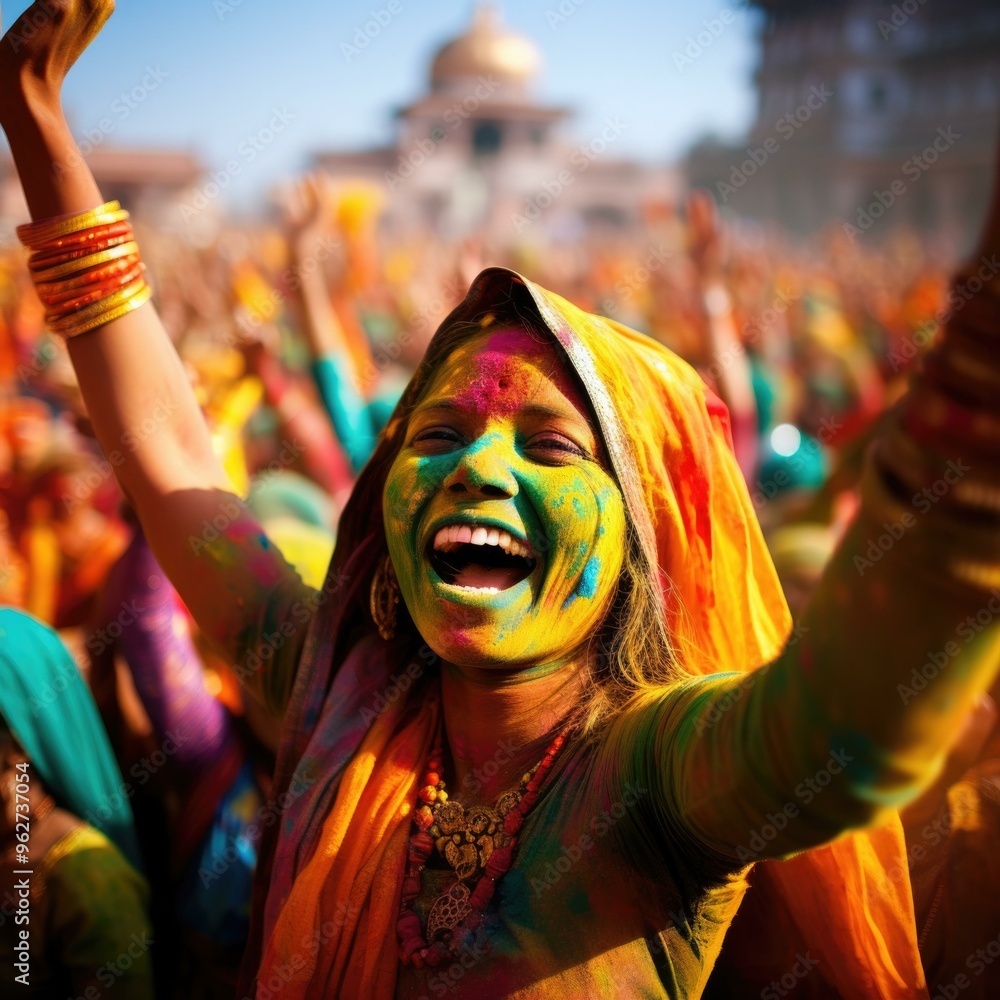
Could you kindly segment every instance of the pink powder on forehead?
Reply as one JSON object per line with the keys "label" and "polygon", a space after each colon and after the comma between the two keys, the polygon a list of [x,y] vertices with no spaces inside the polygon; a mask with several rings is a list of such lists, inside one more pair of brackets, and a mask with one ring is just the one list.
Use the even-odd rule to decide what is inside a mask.
{"label": "pink powder on forehead", "polygon": [[548,376],[563,394],[585,415],[587,410],[583,397],[552,344],[540,342],[524,329],[506,328],[490,334],[483,345],[470,357],[463,358],[475,372],[472,379],[453,397],[459,405],[476,411],[509,414],[535,397],[542,376]]}

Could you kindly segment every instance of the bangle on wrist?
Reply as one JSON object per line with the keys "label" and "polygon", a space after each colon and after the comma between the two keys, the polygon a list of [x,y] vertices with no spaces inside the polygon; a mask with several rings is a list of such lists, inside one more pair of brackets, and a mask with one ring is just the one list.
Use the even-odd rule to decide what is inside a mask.
{"label": "bangle on wrist", "polygon": [[110,202],[94,209],[20,226],[17,231],[20,239],[32,251],[28,267],[40,299],[45,307],[46,322],[52,332],[67,338],[89,331],[134,311],[150,299],[152,292],[145,279],[145,271],[126,211],[122,210],[118,202]]}

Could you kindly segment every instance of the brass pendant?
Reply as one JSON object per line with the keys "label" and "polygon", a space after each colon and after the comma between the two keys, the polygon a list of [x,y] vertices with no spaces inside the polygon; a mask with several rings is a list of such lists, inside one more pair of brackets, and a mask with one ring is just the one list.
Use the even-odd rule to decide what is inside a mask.
{"label": "brass pendant", "polygon": [[445,940],[471,911],[469,901],[471,894],[469,888],[460,882],[456,882],[435,901],[428,915],[427,922],[427,941]]}

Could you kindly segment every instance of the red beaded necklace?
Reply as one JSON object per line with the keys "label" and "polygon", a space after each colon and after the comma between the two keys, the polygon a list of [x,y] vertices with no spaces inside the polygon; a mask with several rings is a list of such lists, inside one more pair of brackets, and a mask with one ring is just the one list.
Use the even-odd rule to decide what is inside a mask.
{"label": "red beaded necklace", "polygon": [[[409,839],[408,860],[397,927],[401,961],[419,968],[434,967],[458,957],[467,938],[479,929],[498,882],[512,865],[517,833],[537,799],[540,788],[568,734],[564,731],[553,739],[541,761],[523,776],[519,789],[502,794],[493,807],[474,807],[467,812],[460,804],[450,799],[440,773],[442,765],[442,738],[439,731],[418,796],[419,805],[413,814],[414,830]],[[421,874],[435,846],[456,872],[456,882],[437,900],[428,915],[426,937],[413,905],[421,890]],[[464,882],[483,870],[471,894]]]}

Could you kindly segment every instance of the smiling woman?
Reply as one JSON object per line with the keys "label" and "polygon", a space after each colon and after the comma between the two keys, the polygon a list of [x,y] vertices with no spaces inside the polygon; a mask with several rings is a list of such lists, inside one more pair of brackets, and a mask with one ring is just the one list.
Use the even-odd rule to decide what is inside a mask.
{"label": "smiling woman", "polygon": [[[230,490],[178,359],[152,308],[126,214],[102,201],[61,117],[62,76],[113,9],[107,0],[45,0],[25,16],[48,15],[29,47],[0,47],[0,111],[35,222],[21,230],[51,325],[65,335],[95,430],[108,450],[146,417],[149,400],[171,400],[170,417],[116,469],[158,559],[206,635],[234,662],[248,689],[285,722],[274,784],[282,815],[265,833],[246,971],[248,996],[315,997],[647,997],[700,997],[756,860],[792,858],[771,869],[777,903],[797,923],[812,963],[802,973],[818,996],[926,998],[908,888],[885,875],[905,864],[897,809],[932,781],[951,738],[1000,663],[1000,622],[989,623],[910,699],[898,690],[1000,581],[1000,468],[996,434],[997,285],[964,308],[878,440],[866,473],[864,501],[790,642],[790,619],[733,453],[726,410],[691,368],[649,338],[579,309],[506,269],[485,270],[433,339],[346,505],[326,582],[318,593],[305,586]],[[968,457],[970,472],[859,578],[853,560],[952,459]],[[239,510],[213,542],[194,551],[184,542],[223,507]],[[979,250],[1000,249],[1000,206]]]}

